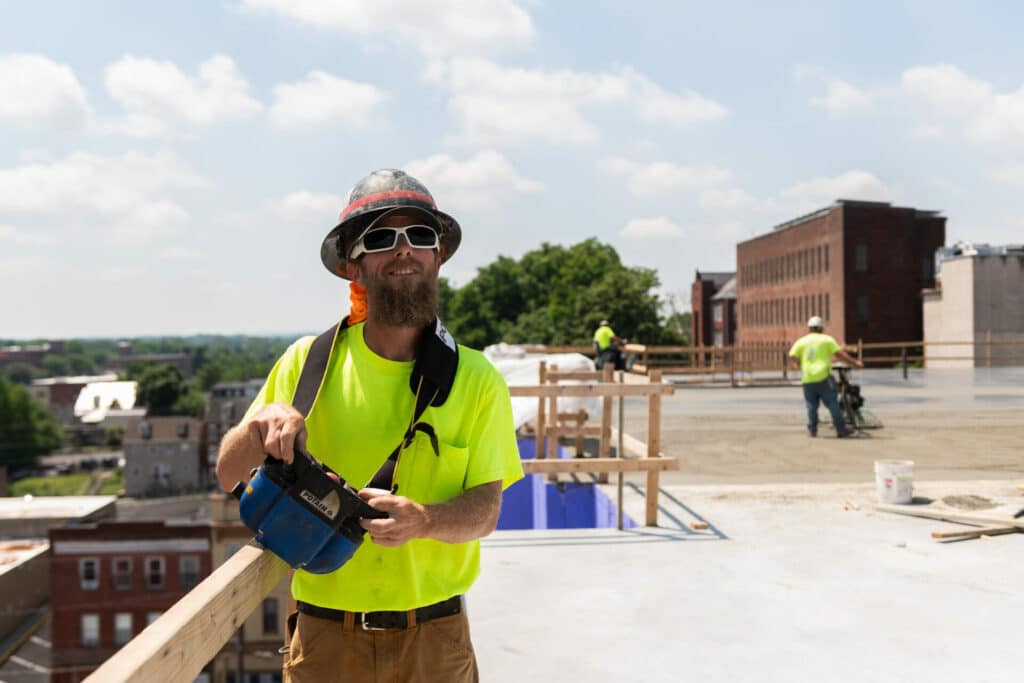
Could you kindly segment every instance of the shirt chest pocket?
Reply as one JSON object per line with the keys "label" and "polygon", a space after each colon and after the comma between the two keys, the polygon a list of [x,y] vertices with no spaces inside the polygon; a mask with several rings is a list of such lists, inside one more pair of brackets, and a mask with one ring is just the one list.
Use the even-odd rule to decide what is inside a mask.
{"label": "shirt chest pocket", "polygon": [[468,462],[468,449],[437,440],[437,453],[429,436],[418,431],[412,444],[403,453],[399,462],[397,476],[398,494],[423,504],[446,502],[463,492]]}

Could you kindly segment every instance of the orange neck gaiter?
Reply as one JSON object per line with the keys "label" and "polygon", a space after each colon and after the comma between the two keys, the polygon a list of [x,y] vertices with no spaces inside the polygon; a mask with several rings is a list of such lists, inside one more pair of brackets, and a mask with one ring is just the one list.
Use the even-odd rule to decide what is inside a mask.
{"label": "orange neck gaiter", "polygon": [[350,290],[350,312],[348,318],[350,326],[365,321],[367,318],[368,310],[366,294],[365,288],[354,282],[350,282],[349,286]]}

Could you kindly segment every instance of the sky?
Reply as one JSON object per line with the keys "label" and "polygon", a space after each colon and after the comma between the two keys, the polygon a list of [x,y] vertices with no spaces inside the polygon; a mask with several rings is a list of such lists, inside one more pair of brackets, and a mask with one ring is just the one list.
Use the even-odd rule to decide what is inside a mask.
{"label": "sky", "polygon": [[1024,4],[1007,2],[729,2],[550,0],[185,0],[171,2],[0,0],[0,339],[319,332],[348,311],[347,286],[319,263],[319,242],[335,223],[353,183],[376,168],[401,168],[420,179],[463,227],[462,247],[441,271],[458,287],[500,255],[517,258],[547,242],[569,246],[592,236],[615,247],[626,265],[656,269],[662,296],[686,310],[695,270],[734,271],[736,243],[841,198],[885,201],[944,213],[948,242],[1024,243]]}

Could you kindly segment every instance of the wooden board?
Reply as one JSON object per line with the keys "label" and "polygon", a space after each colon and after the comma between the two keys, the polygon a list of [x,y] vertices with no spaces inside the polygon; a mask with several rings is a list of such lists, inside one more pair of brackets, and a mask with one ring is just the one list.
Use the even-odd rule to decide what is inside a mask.
{"label": "wooden board", "polygon": [[523,460],[522,465],[525,473],[562,473],[585,472],[591,473],[610,472],[641,472],[679,470],[679,462],[674,458],[655,457],[657,458],[565,458],[559,459]]}
{"label": "wooden board", "polygon": [[995,526],[1024,528],[1024,518],[1017,519],[995,515],[968,512],[944,508],[940,509],[931,506],[895,505],[877,504],[874,509],[886,512],[978,526]]}
{"label": "wooden board", "polygon": [[670,395],[675,392],[675,388],[669,384],[632,384],[603,383],[599,384],[561,385],[514,385],[509,387],[510,397],[549,397],[554,396],[577,397],[633,396]]}

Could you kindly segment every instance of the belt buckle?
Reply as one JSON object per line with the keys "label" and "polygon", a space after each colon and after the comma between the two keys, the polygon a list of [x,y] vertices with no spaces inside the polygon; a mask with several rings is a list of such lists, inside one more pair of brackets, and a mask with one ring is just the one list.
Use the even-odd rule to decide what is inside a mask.
{"label": "belt buckle", "polygon": [[360,619],[362,630],[367,631],[384,631],[389,629],[385,626],[372,626],[368,624],[367,617],[373,613],[365,612],[361,612],[360,615]]}

